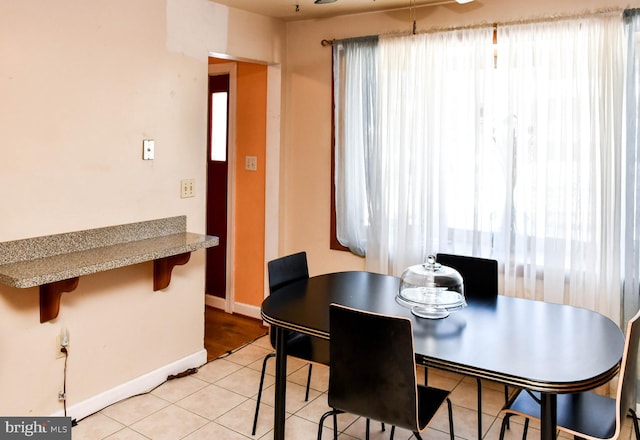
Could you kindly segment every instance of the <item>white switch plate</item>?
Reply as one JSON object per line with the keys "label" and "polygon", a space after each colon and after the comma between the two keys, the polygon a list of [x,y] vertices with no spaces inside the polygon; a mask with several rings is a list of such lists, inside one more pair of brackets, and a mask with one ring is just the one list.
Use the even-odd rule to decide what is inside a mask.
{"label": "white switch plate", "polygon": [[257,171],[257,157],[255,156],[245,156],[245,170],[252,171]]}
{"label": "white switch plate", "polygon": [[184,179],[182,180],[181,181],[181,198],[187,198],[194,197],[195,195],[195,179]]}
{"label": "white switch plate", "polygon": [[154,158],[154,140],[152,139],[144,139],[143,142],[143,160],[153,160]]}

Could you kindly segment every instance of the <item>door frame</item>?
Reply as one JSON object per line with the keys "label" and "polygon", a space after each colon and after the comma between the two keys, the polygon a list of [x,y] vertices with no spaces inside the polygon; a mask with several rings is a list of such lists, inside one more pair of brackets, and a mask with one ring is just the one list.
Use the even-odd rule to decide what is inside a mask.
{"label": "door frame", "polygon": [[[265,259],[264,266],[264,284],[263,299],[269,295],[267,262],[279,257],[281,216],[280,209],[280,187],[281,141],[282,123],[281,119],[282,89],[282,73],[280,64],[268,64],[267,69],[267,108],[265,165],[266,169],[265,176],[265,232],[264,255]],[[261,318],[259,309],[256,317]]]}
{"label": "door frame", "polygon": [[229,148],[228,157],[230,170],[228,176],[228,208],[227,255],[227,288],[225,294],[225,300],[206,294],[206,304],[224,310],[228,313],[238,312],[243,315],[261,319],[261,307],[247,304],[236,304],[234,298],[234,277],[235,221],[236,217],[235,212],[236,188],[235,187],[237,154],[236,149],[236,106],[237,84],[237,65],[234,61],[241,61],[267,65],[267,102],[265,178],[265,206],[264,281],[263,298],[269,296],[267,262],[280,256],[282,217],[280,212],[281,190],[281,134],[283,129],[281,116],[282,112],[282,66],[278,63],[266,63],[262,61],[232,57],[226,54],[209,52],[210,57],[232,60],[231,63],[209,64],[209,75],[230,73],[229,96]]}
{"label": "door frame", "polygon": [[[236,215],[235,211],[236,187],[236,114],[237,74],[237,65],[234,63],[208,64],[208,76],[229,74],[229,101],[227,161],[228,170],[227,177],[227,235],[225,299],[220,298],[210,295],[206,295],[206,304],[223,310],[228,313],[234,313],[234,280],[233,276],[234,270],[235,240],[235,223]],[[209,144],[206,151],[209,152]]]}

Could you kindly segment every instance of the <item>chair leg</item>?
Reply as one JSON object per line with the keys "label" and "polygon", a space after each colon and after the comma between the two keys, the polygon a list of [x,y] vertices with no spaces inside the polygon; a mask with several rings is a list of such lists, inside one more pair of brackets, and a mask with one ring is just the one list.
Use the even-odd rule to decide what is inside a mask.
{"label": "chair leg", "polygon": [[528,431],[529,423],[529,419],[527,418],[526,417],[524,425],[523,432],[522,440],[526,440]]}
{"label": "chair leg", "polygon": [[305,397],[305,401],[308,401],[309,396],[310,384],[311,377],[312,371],[312,364],[309,364],[307,381]]}
{"label": "chair leg", "polygon": [[[502,440],[504,439],[504,435],[506,430],[509,426],[509,421],[510,417],[514,414],[507,414],[503,419],[501,426],[500,436],[499,439]],[[525,418],[524,426],[523,431],[523,435],[522,440],[526,440],[528,429],[529,423],[529,419]]]}
{"label": "chair leg", "polygon": [[499,440],[503,440],[505,432],[509,417],[509,415],[505,415],[502,422],[501,427],[500,433]]}
{"label": "chair leg", "polygon": [[[504,387],[505,401],[505,405],[509,400],[509,390],[507,385],[505,385]],[[506,425],[507,429],[510,429],[509,418],[507,418],[507,423]]]}
{"label": "chair leg", "polygon": [[[509,419],[515,414],[506,414],[502,420],[502,424],[500,427],[500,440],[504,440],[504,433],[508,426],[509,428]],[[522,430],[522,440],[527,440],[527,433],[529,430],[529,419],[525,417],[524,422],[524,427]]]}
{"label": "chair leg", "polygon": [[390,435],[390,440],[393,440],[394,438],[395,429],[395,425],[392,425]]}
{"label": "chair leg", "polygon": [[330,416],[333,416],[334,426],[334,440],[337,440],[337,414],[343,413],[340,410],[332,409],[321,416],[319,423],[317,439],[320,440],[322,439],[322,431],[325,419]]}
{"label": "chair leg", "polygon": [[450,436],[450,440],[455,440],[454,428],[453,419],[452,404],[451,400],[448,398],[446,399],[447,403],[448,411],[449,422]]}
{"label": "chair leg", "polygon": [[477,418],[478,416],[477,424],[478,436],[478,440],[482,440],[482,390],[481,379],[477,377],[477,411],[478,409]]}
{"label": "chair leg", "polygon": [[629,411],[630,415],[631,415],[635,433],[636,440],[640,440],[640,430],[636,413],[633,409],[629,409]]}
{"label": "chair leg", "polygon": [[263,362],[259,387],[253,424],[252,431],[252,435],[255,435],[257,426],[257,422],[258,418],[262,392],[263,390],[263,386],[266,369],[266,364],[269,358],[275,357],[275,353],[271,353],[266,355]]}
{"label": "chair leg", "polygon": [[413,432],[413,434],[418,440],[422,440],[422,438],[419,433],[420,432]]}
{"label": "chair leg", "polygon": [[328,416],[333,414],[332,410],[328,412],[324,413],[321,417],[319,421],[318,429],[317,440],[321,440],[322,438],[322,431],[324,423],[324,421]]}
{"label": "chair leg", "polygon": [[[384,432],[385,432],[386,429],[385,424],[384,422],[381,422],[381,431]],[[370,421],[371,420],[367,418],[366,422],[367,424],[368,427],[370,422]]]}
{"label": "chair leg", "polygon": [[369,440],[370,438],[370,420],[368,417],[366,420],[366,437],[365,435],[366,440]]}

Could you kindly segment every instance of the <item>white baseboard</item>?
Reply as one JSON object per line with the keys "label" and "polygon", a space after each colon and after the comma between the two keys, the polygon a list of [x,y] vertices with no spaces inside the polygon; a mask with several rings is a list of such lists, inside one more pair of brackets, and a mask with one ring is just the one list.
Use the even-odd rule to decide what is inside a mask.
{"label": "white baseboard", "polygon": [[261,308],[259,307],[245,304],[235,303],[234,306],[234,312],[239,314],[257,319],[261,319]]}
{"label": "white baseboard", "polygon": [[213,307],[221,310],[225,310],[225,299],[208,294],[206,294],[205,297],[205,305]]}
{"label": "white baseboard", "polygon": [[[204,365],[207,361],[207,353],[205,349],[202,350],[179,360],[150,372],[76,404],[72,405],[67,408],[67,415],[76,420],[80,420],[101,410],[112,404],[122,400],[139,394],[146,393],[166,381],[168,376],[177,374],[191,368],[196,368]],[[61,410],[51,416],[63,416],[64,412]]]}
{"label": "white baseboard", "polygon": [[[261,308],[258,306],[249,305],[236,302],[233,306],[233,313],[237,313],[239,314],[257,319],[261,319]],[[211,295],[205,295],[205,304],[218,309],[225,310],[225,299],[221,298]]]}

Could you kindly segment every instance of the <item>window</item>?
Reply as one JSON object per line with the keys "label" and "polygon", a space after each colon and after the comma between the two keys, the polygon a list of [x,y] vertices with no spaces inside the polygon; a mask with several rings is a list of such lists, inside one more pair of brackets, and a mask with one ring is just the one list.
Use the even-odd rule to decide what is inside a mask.
{"label": "window", "polygon": [[211,146],[210,150],[211,154],[211,160],[216,161],[227,161],[227,138],[228,92],[214,92],[211,96]]}
{"label": "window", "polygon": [[384,37],[334,42],[334,59],[336,228],[340,242],[366,258],[368,270],[399,275],[408,266],[426,261],[427,255],[443,252],[498,258],[504,274],[502,289],[509,294],[588,307],[615,317],[616,301],[601,301],[602,292],[619,292],[619,280],[609,274],[619,272],[619,261],[607,250],[620,244],[620,180],[622,101],[624,71],[623,28],[620,16],[600,15],[585,18],[503,26],[497,28],[497,45],[494,50],[494,30],[492,26],[402,37]]}

